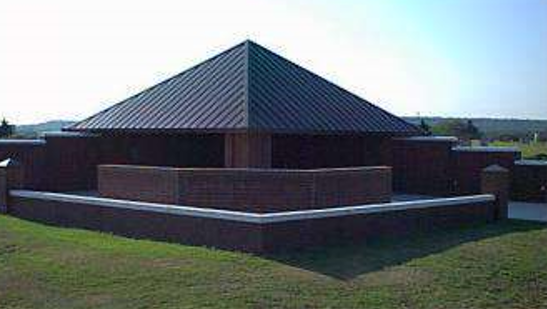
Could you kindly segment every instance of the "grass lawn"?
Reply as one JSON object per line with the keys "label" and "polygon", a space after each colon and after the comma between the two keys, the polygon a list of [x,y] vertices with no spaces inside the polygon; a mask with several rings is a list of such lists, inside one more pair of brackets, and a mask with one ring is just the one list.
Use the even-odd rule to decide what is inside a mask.
{"label": "grass lawn", "polygon": [[497,141],[492,143],[491,142],[492,146],[501,146],[518,147],[522,152],[523,158],[529,158],[539,154],[547,154],[547,143],[543,142],[531,143],[506,142],[501,141]]}
{"label": "grass lawn", "polygon": [[417,235],[401,240],[386,240],[355,246],[334,248],[262,258],[244,254],[156,242],[132,240],[94,232],[50,227],[0,215],[0,308],[304,308],[547,308],[547,226],[514,221],[427,235]]}

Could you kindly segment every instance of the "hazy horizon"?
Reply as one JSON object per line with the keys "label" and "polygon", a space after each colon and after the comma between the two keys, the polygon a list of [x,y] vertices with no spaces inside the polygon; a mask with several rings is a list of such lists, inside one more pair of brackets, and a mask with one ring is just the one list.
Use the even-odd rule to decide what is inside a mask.
{"label": "hazy horizon", "polygon": [[55,119],[79,120],[85,118],[247,39],[252,40],[379,106],[399,116],[478,118],[501,118],[547,120],[547,0],[449,0],[438,2],[423,0],[406,1],[400,0],[375,1],[371,0],[313,1],[298,0],[172,1],[112,1],[102,0],[81,2],[54,0],[48,2],[22,0],[4,3],[0,12],[0,116],[18,124],[32,124]]}

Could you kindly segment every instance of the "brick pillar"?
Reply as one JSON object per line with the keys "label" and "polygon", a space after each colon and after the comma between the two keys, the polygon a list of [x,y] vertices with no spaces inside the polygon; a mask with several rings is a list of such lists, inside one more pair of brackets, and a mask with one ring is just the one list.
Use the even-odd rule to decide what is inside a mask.
{"label": "brick pillar", "polygon": [[8,213],[9,210],[8,205],[9,190],[14,189],[22,188],[24,180],[23,177],[23,168],[21,164],[16,161],[12,159],[8,159],[0,162],[0,213]]}
{"label": "brick pillar", "polygon": [[240,168],[254,167],[257,168],[267,168],[271,167],[271,135],[266,133],[256,133],[247,132],[243,133],[231,133],[225,134],[225,167]]}
{"label": "brick pillar", "polygon": [[496,197],[495,220],[501,220],[508,218],[509,183],[509,170],[498,165],[492,165],[483,169],[481,173],[481,193],[494,194]]}

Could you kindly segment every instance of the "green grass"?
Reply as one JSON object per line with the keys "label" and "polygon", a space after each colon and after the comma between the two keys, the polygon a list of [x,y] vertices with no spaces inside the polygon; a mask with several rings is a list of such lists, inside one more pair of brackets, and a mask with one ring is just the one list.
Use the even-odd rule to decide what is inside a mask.
{"label": "green grass", "polygon": [[530,158],[535,156],[539,154],[547,154],[547,143],[545,142],[529,143],[507,142],[500,141],[496,141],[490,144],[493,146],[504,146],[515,147],[519,148],[522,152],[523,158]]}
{"label": "green grass", "polygon": [[543,225],[513,221],[427,235],[415,235],[399,240],[386,240],[356,245],[260,258],[244,254],[157,242],[132,240],[94,232],[50,227],[0,215],[0,308],[304,308],[547,308],[547,227]]}

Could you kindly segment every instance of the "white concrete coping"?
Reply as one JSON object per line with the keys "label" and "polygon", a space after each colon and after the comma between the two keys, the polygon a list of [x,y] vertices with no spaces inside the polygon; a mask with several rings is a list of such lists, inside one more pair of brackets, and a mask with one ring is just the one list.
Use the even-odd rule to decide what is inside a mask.
{"label": "white concrete coping", "polygon": [[547,161],[541,160],[519,160],[515,162],[516,165],[531,166],[547,166]]}
{"label": "white concrete coping", "polygon": [[459,146],[451,148],[453,151],[468,152],[502,152],[519,153],[520,151],[518,148],[514,147],[505,147],[485,146]]}
{"label": "white concrete coping", "polygon": [[232,172],[267,173],[272,174],[276,173],[291,174],[317,174],[322,173],[326,174],[330,173],[347,172],[356,172],[385,170],[391,170],[391,166],[366,166],[344,167],[328,168],[306,169],[294,169],[272,168],[259,168],[251,167],[249,168],[245,167],[241,168],[211,167],[174,167],[162,166],[140,165],[116,164],[103,164],[99,165],[99,169],[115,169],[142,170],[140,171],[149,170],[176,171],[212,172]]}
{"label": "white concrete coping", "polygon": [[510,171],[506,168],[496,164],[494,164],[487,167],[482,170],[484,172],[504,173],[506,173]]}
{"label": "white concrete coping", "polygon": [[46,141],[42,139],[0,139],[0,145],[27,145],[31,146],[38,145],[45,145]]}
{"label": "white concrete coping", "polygon": [[398,138],[396,139],[399,140],[412,141],[433,142],[457,142],[458,138],[454,136],[412,136],[414,137]]}
{"label": "white concrete coping", "polygon": [[47,137],[96,137],[99,135],[95,134],[86,132],[82,132],[62,131],[47,131],[42,133],[42,136]]}
{"label": "white concrete coping", "polygon": [[480,203],[491,202],[495,200],[495,196],[490,194],[423,200],[354,206],[339,207],[335,208],[277,212],[273,213],[256,213],[216,209],[153,203],[114,199],[45,192],[21,190],[11,190],[10,195],[14,197],[28,198],[71,203],[77,203],[97,206],[155,212],[176,215],[215,219],[261,224],[303,220],[337,217],[368,214],[415,209],[456,206],[471,203]]}

